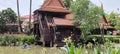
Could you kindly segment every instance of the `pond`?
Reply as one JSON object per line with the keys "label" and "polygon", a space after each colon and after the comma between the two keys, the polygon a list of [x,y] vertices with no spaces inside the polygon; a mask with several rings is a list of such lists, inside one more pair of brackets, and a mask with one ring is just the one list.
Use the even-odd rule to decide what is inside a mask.
{"label": "pond", "polygon": [[48,47],[47,49],[47,47],[35,46],[30,46],[32,47],[28,49],[24,49],[20,47],[16,46],[10,46],[12,47],[6,46],[0,46],[0,54],[67,54],[67,52],[66,51],[55,47],[50,47],[52,48]]}

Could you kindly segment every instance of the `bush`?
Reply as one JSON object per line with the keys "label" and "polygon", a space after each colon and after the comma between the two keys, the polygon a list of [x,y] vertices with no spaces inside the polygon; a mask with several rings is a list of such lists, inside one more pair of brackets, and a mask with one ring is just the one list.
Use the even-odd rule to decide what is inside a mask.
{"label": "bush", "polygon": [[15,42],[18,40],[13,36],[0,36],[0,45],[7,46],[7,45],[11,45],[11,44],[15,45]]}
{"label": "bush", "polygon": [[4,36],[0,36],[0,45],[3,46],[12,46],[10,45],[14,46],[18,46],[21,45],[25,42],[29,44],[34,44],[34,40],[35,40],[34,36],[17,36],[19,37],[6,35]]}
{"label": "bush", "polygon": [[[120,48],[114,48],[110,47],[100,48],[102,47],[98,48],[100,47],[96,47],[93,49],[88,50],[90,49],[86,49],[83,47],[76,48],[74,44],[72,43],[69,48],[68,50],[68,54],[120,54]],[[84,51],[83,52],[83,50],[84,50]]]}
{"label": "bush", "polygon": [[29,44],[34,44],[35,39],[34,36],[19,36],[18,38],[17,36],[18,42],[23,42],[21,43],[25,42]]}
{"label": "bush", "polygon": [[[93,42],[97,42],[97,43],[101,44],[102,40],[102,37],[99,35],[94,35],[92,36],[88,36],[86,39],[86,41],[90,42],[89,41]],[[106,42],[119,43],[120,39],[120,36],[106,36],[105,34],[104,38],[105,36],[105,42]],[[96,41],[93,40],[94,38],[95,40]]]}

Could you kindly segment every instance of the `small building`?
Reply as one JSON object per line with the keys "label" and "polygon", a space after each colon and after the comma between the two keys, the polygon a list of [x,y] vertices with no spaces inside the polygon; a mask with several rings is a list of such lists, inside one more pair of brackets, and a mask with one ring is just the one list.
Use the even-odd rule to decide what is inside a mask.
{"label": "small building", "polygon": [[66,43],[63,42],[64,38],[72,37],[71,39],[74,41],[78,41],[78,37],[76,36],[80,33],[76,33],[79,32],[76,30],[78,30],[74,25],[71,19],[72,19],[72,15],[63,4],[61,0],[45,0],[43,5],[41,6],[42,7],[34,11],[34,34],[36,37],[36,41],[38,42],[42,42],[44,46],[45,45],[48,45],[57,44],[57,46],[62,46]]}
{"label": "small building", "polygon": [[[24,33],[27,28],[28,28],[29,24],[29,21],[30,15],[22,15],[24,16],[20,16],[20,20],[22,23],[21,24],[23,31]],[[31,23],[33,23],[34,19],[33,13],[31,16]]]}
{"label": "small building", "polygon": [[3,26],[1,27],[3,27],[1,31],[0,29],[0,34],[6,34],[4,33],[10,34],[14,34],[18,33],[18,26],[20,26],[16,23],[8,23]]}
{"label": "small building", "polygon": [[104,14],[102,17],[101,23],[100,21],[99,25],[100,26],[91,32],[94,34],[101,34],[101,32],[104,34],[112,34],[113,30],[115,30],[114,26],[111,25],[110,22],[108,22]]}

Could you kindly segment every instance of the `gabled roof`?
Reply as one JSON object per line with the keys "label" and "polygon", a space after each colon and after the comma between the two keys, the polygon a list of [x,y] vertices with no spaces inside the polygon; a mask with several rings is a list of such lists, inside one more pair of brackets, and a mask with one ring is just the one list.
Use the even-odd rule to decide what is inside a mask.
{"label": "gabled roof", "polygon": [[106,18],[104,14],[102,17],[104,17],[102,19],[102,23],[105,25],[109,24],[108,23]]}
{"label": "gabled roof", "polygon": [[106,29],[110,28],[113,29],[115,28],[111,25],[110,24],[107,20],[105,16],[106,15],[102,15],[103,19],[102,17],[102,23],[99,24],[104,24],[104,28]]}
{"label": "gabled roof", "polygon": [[63,4],[61,0],[45,0],[42,6],[40,6],[42,7],[36,10],[41,11],[53,12],[57,12],[70,13],[67,9]]}

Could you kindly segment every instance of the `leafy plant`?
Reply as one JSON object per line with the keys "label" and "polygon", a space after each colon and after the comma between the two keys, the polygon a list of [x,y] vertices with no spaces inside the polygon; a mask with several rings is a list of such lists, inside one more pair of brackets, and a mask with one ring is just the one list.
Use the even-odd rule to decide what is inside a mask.
{"label": "leafy plant", "polygon": [[81,54],[82,47],[76,48],[75,47],[74,43],[71,43],[70,47],[68,51],[68,54]]}
{"label": "leafy plant", "polygon": [[75,44],[71,43],[70,48],[70,54],[74,54],[74,45]]}
{"label": "leafy plant", "polygon": [[76,50],[75,54],[81,54],[81,51],[82,47],[80,47]]}
{"label": "leafy plant", "polygon": [[101,54],[100,50],[98,49],[100,48],[94,48],[94,54]]}
{"label": "leafy plant", "polygon": [[34,40],[35,40],[34,36],[20,36],[16,37],[14,36],[7,35],[3,36],[0,36],[0,45],[3,46],[9,46],[13,44],[15,46],[23,45],[21,44],[25,42],[29,44],[34,44]]}

